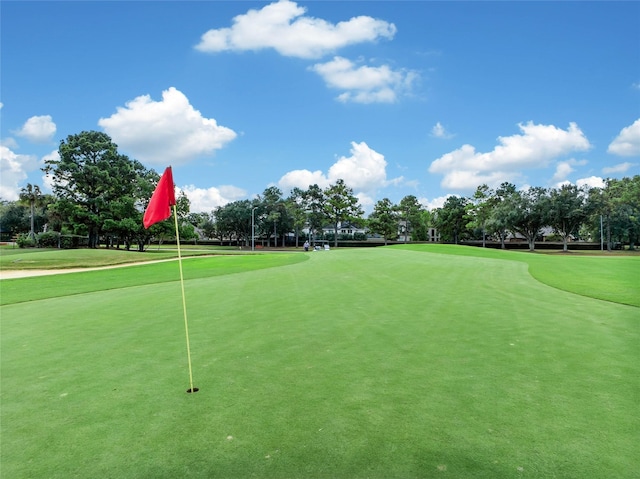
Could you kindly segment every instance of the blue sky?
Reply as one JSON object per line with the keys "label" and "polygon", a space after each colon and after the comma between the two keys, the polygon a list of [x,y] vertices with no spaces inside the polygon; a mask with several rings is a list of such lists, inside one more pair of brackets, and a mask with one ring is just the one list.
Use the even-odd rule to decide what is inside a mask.
{"label": "blue sky", "polygon": [[1,1],[0,198],[13,201],[28,182],[49,189],[40,167],[66,137],[89,129],[107,132],[122,152],[160,173],[172,164],[176,185],[190,196],[193,211],[209,211],[230,201],[251,198],[275,184],[287,195],[292,187],[327,186],[341,177],[354,190],[367,213],[376,201],[386,197],[397,204],[405,195],[414,195],[429,209],[441,205],[448,195],[471,195],[479,184],[553,187],[563,183],[600,185],[603,178],[640,175],[640,2],[372,1],[138,1]]}

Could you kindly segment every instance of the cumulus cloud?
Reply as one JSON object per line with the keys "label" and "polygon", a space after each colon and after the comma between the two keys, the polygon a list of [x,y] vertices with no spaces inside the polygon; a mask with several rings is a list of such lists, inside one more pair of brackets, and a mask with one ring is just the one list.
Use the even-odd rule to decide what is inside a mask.
{"label": "cumulus cloud", "polygon": [[10,137],[6,137],[8,138],[2,138],[0,141],[0,145],[6,146],[7,148],[12,149],[18,149],[19,147],[18,143],[16,142],[14,138]]}
{"label": "cumulus cloud", "polygon": [[591,146],[586,137],[575,123],[571,123],[566,131],[551,125],[541,125],[530,122],[526,124],[518,124],[522,134],[497,138],[500,144],[491,151],[486,153],[477,152],[473,146],[467,144],[458,149],[444,155],[432,162],[429,168],[430,173],[440,173],[444,175],[441,186],[457,190],[471,190],[484,183],[494,187],[505,181],[513,181],[521,176],[521,169],[545,167],[553,160],[574,151],[587,151]]}
{"label": "cumulus cloud", "polygon": [[[54,150],[41,158],[41,165],[45,165],[49,161],[59,161],[60,159],[59,150]],[[42,177],[43,187],[45,191],[53,191],[53,175],[45,173]]]}
{"label": "cumulus cloud", "polygon": [[418,202],[428,210],[431,211],[437,208],[441,208],[444,204],[450,195],[446,195],[444,196],[437,197],[430,200],[427,198],[419,198]]}
{"label": "cumulus cloud", "polygon": [[49,115],[45,115],[41,116],[34,116],[28,119],[20,129],[13,132],[18,136],[25,138],[33,143],[46,143],[52,140],[53,136],[56,132],[56,124],[52,121],[52,117]]}
{"label": "cumulus cloud", "polygon": [[575,170],[574,166],[582,166],[588,163],[586,160],[580,160],[570,159],[566,161],[561,161],[557,163],[555,172],[552,178],[551,182],[563,182],[568,177],[570,173],[574,172]]}
{"label": "cumulus cloud", "polygon": [[359,191],[372,191],[386,184],[386,167],[387,163],[383,155],[370,148],[365,142],[357,143],[352,141],[350,150],[351,156],[347,157],[341,157],[329,168],[328,175],[332,183],[341,178],[352,188]]}
{"label": "cumulus cloud", "polygon": [[231,202],[246,198],[246,191],[235,186],[225,185],[219,187],[199,188],[193,185],[187,185],[180,189],[186,194],[190,202],[190,211],[196,213],[204,212],[209,213],[218,207],[223,206]]}
{"label": "cumulus cloud", "polygon": [[287,173],[279,180],[278,185],[281,189],[290,190],[296,187],[307,190],[308,186],[316,184],[321,188],[326,188],[331,182],[325,174],[321,170],[312,171],[304,169],[302,170],[294,170]]}
{"label": "cumulus cloud", "polygon": [[638,165],[635,163],[628,162],[624,162],[610,167],[606,167],[602,168],[602,172],[605,174],[618,173],[624,173],[630,169],[632,167]]}
{"label": "cumulus cloud", "polygon": [[119,147],[143,163],[162,166],[169,164],[178,165],[187,163],[199,157],[212,154],[223,147],[238,135],[229,128],[218,125],[215,119],[203,117],[201,113],[192,106],[186,96],[176,88],[172,87],[162,92],[162,101],[153,101],[149,95],[142,95],[126,103],[126,107],[118,107],[117,112],[108,118],[101,118],[98,123]]}
{"label": "cumulus cloud", "polygon": [[365,42],[372,42],[382,38],[392,39],[397,29],[393,24],[367,16],[360,16],[334,24],[322,19],[306,16],[306,9],[289,0],[282,0],[268,5],[259,10],[251,9],[247,13],[235,16],[231,27],[210,30],[202,35],[200,43],[194,47],[200,51],[207,52],[258,50],[272,48],[282,55],[303,58],[318,58],[345,46]]}
{"label": "cumulus cloud", "polygon": [[605,188],[605,181],[601,177],[592,176],[591,177],[579,179],[576,182],[576,186],[580,187],[584,186],[601,188]]}
{"label": "cumulus cloud", "polygon": [[0,198],[4,200],[13,201],[19,199],[20,185],[27,177],[27,173],[36,169],[38,166],[37,157],[30,155],[23,155],[17,154],[6,146],[2,145],[0,147]]}
{"label": "cumulus cloud", "polygon": [[453,135],[447,131],[443,125],[439,122],[437,122],[433,127],[431,131],[431,136],[437,138],[445,139],[449,139],[453,137],[455,135]]}
{"label": "cumulus cloud", "polygon": [[364,65],[359,66],[345,58],[337,56],[328,62],[316,64],[310,67],[311,71],[318,73],[324,80],[328,87],[345,91],[336,98],[342,102],[371,103],[381,102],[386,103],[392,103],[396,101],[399,95],[410,91],[413,83],[417,77],[416,73],[404,70],[393,70],[387,65],[373,67]]}
{"label": "cumulus cloud", "polygon": [[296,170],[287,173],[279,180],[278,185],[282,190],[289,190],[295,187],[306,189],[311,185],[316,184],[321,188],[325,188],[334,183],[339,179],[344,180],[345,184],[354,190],[354,194],[360,198],[363,205],[370,203],[379,189],[395,182],[395,180],[387,180],[386,173],[387,163],[383,155],[370,148],[365,142],[357,143],[352,141],[351,145],[350,156],[342,156],[328,169],[326,176],[322,171]]}
{"label": "cumulus cloud", "polygon": [[633,123],[633,124],[622,129],[618,136],[612,141],[608,148],[607,152],[615,155],[628,157],[629,156],[640,156],[640,118]]}

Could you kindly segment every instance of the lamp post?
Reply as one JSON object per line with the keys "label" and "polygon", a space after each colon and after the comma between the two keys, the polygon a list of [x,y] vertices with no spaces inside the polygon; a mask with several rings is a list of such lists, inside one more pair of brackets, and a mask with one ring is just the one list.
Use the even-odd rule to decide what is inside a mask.
{"label": "lamp post", "polygon": [[254,217],[254,213],[257,208],[257,206],[252,208],[251,213],[251,229],[252,233],[251,237],[252,243],[251,251],[253,252],[255,249],[255,228]]}

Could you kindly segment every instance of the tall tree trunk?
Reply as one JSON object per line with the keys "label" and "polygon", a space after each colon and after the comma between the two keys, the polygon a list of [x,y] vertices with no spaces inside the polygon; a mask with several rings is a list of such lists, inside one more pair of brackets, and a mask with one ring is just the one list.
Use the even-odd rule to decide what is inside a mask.
{"label": "tall tree trunk", "polygon": [[30,210],[31,214],[30,221],[30,237],[33,241],[35,239],[34,218],[34,211],[35,201],[31,199],[30,204]]}

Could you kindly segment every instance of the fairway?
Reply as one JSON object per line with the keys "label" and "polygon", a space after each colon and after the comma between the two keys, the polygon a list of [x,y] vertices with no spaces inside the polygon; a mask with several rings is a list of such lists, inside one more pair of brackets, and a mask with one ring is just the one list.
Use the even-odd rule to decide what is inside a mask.
{"label": "fairway", "polygon": [[[0,282],[0,287],[21,301],[1,308],[1,476],[9,478],[366,478],[634,478],[640,469],[640,347],[640,307],[589,297],[589,285],[578,285],[580,295],[545,284],[534,277],[553,277],[553,261],[538,258],[535,265],[501,252],[466,254],[470,249],[383,247],[272,255],[188,259],[184,264],[185,283],[195,394],[184,392],[189,388],[181,295],[175,263]],[[622,279],[623,297],[637,297],[638,285]],[[578,263],[582,275],[604,270],[588,261]],[[46,289],[44,299],[30,299],[24,288]]]}

